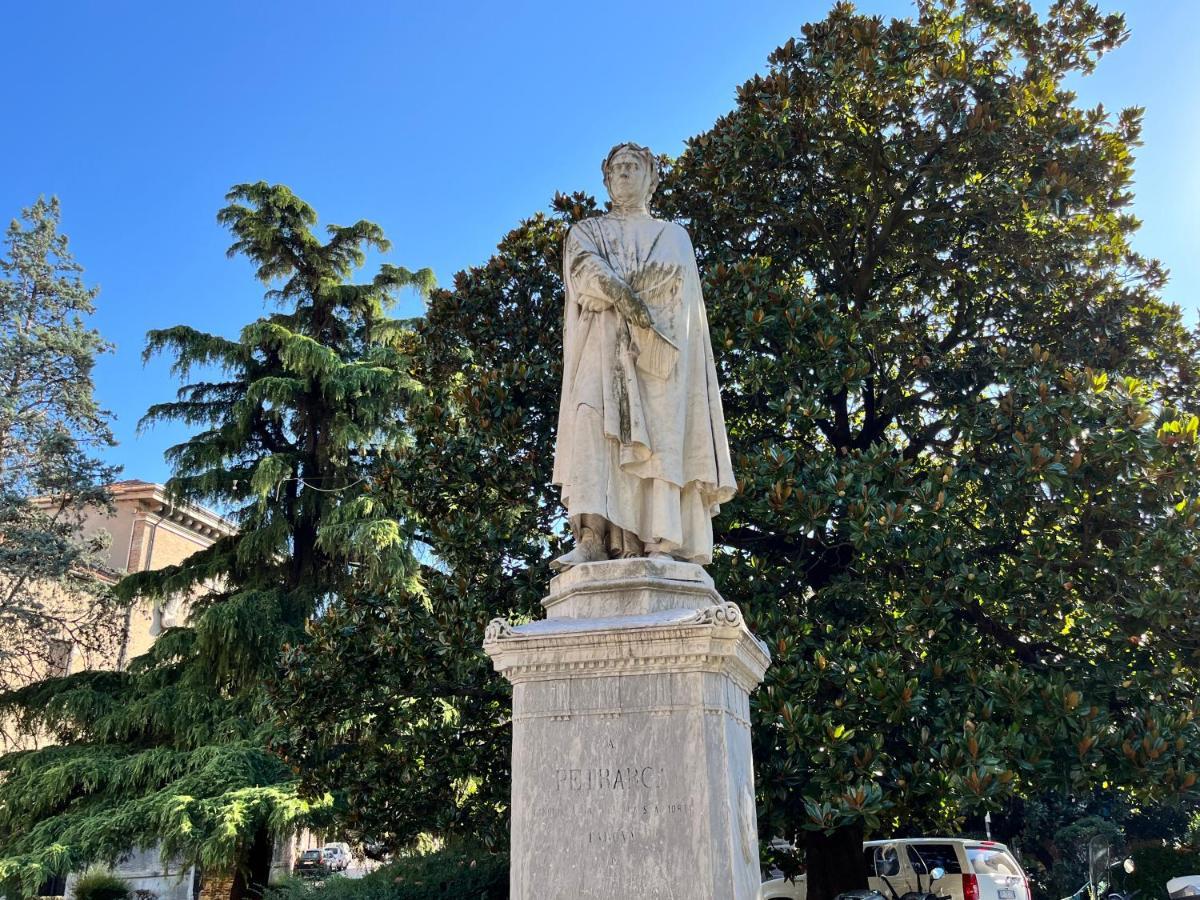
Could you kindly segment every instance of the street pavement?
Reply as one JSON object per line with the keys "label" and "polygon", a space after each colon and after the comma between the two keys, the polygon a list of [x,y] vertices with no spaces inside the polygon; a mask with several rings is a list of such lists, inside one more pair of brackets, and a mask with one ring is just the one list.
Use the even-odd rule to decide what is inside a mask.
{"label": "street pavement", "polygon": [[351,879],[360,879],[370,872],[382,865],[377,861],[363,858],[365,859],[353,859],[351,863],[342,876]]}

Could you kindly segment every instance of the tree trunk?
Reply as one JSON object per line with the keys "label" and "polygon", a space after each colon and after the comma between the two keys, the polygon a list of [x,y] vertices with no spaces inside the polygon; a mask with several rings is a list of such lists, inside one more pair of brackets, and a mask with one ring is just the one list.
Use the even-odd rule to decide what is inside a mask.
{"label": "tree trunk", "polygon": [[831,836],[819,831],[806,832],[806,863],[807,867],[806,890],[807,900],[831,900],[840,893],[850,890],[868,888],[867,877],[863,861],[863,834],[861,826],[839,828]]}
{"label": "tree trunk", "polygon": [[269,830],[264,824],[257,830],[242,863],[235,872],[228,900],[261,900],[268,883],[273,855],[273,844]]}

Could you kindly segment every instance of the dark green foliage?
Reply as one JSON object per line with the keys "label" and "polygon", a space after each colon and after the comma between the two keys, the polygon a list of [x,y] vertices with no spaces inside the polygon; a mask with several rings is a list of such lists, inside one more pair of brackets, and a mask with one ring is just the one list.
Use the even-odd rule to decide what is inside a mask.
{"label": "dark green foliage", "polygon": [[1130,844],[1136,845],[1152,842],[1172,844],[1188,842],[1191,837],[1192,823],[1197,811],[1196,800],[1186,804],[1179,803],[1155,805],[1140,809],[1130,813],[1122,819],[1122,827],[1125,837]]}
{"label": "dark green foliage", "polygon": [[[964,812],[998,809],[1009,796],[1058,787],[1084,793],[1107,782],[1161,799],[1193,790],[1197,779],[1195,590],[1195,339],[1158,295],[1164,272],[1128,246],[1136,222],[1127,212],[1141,114],[1080,109],[1062,82],[1123,39],[1123,21],[1082,2],[1058,2],[1041,21],[1023,3],[922,3],[917,20],[883,23],[842,6],[772,54],[769,72],[742,85],[736,109],[690,143],[665,181],[664,206],[690,224],[703,267],[741,493],[725,510],[717,537],[729,550],[713,567],[716,581],[771,646],[775,662],[754,702],[761,834],[797,836],[820,830],[854,844],[858,828],[882,835],[921,829],[954,830]],[[854,886],[823,867],[822,854],[809,860],[810,897]]]}
{"label": "dark green foliage", "polygon": [[93,395],[92,369],[97,356],[113,349],[83,319],[93,313],[97,290],[83,285],[80,267],[70,255],[66,236],[58,232],[60,209],[57,199],[40,199],[9,226],[0,263],[0,601],[0,692],[60,668],[69,649],[86,658],[102,655],[116,643],[121,615],[103,572],[103,536],[82,541],[77,537],[85,513],[110,501],[106,487],[119,469],[104,464],[96,454],[113,443],[108,413],[99,407]]}
{"label": "dark green foliage", "polygon": [[479,847],[457,846],[433,853],[403,857],[357,880],[330,878],[319,884],[305,883],[294,880],[269,892],[267,900],[506,900],[509,896],[508,857],[491,853]]}
{"label": "dark green foliage", "polygon": [[73,896],[78,900],[126,900],[130,894],[130,886],[121,878],[109,872],[95,871],[82,876],[73,884]]}
{"label": "dark green foliage", "polygon": [[[1165,881],[1181,874],[1200,874],[1200,860],[1192,847],[1191,818],[1194,810],[1180,804],[1156,805],[1132,811],[1122,797],[1103,790],[1084,803],[1046,795],[1027,802],[1021,833],[1004,839],[1022,848],[1022,865],[1031,879],[1035,900],[1051,900],[1071,896],[1089,881],[1088,844],[1094,838],[1105,839],[1112,852],[1108,892],[1137,890],[1139,900],[1166,900]],[[1121,864],[1131,854],[1137,867],[1133,876],[1125,873]]]}
{"label": "dark green foliage", "polygon": [[[1090,879],[1089,846],[1093,839],[1104,839],[1110,847],[1118,847],[1121,843],[1120,826],[1111,820],[1094,815],[1087,815],[1066,824],[1056,830],[1053,835],[1052,846],[1058,851],[1058,857],[1043,878],[1034,880],[1047,898],[1058,898],[1070,896]],[[1116,862],[1119,857],[1113,857],[1112,861]]]}
{"label": "dark green foliage", "polygon": [[1166,882],[1172,878],[1200,874],[1200,853],[1194,848],[1179,848],[1171,846],[1143,846],[1134,850],[1131,855],[1135,864],[1135,872],[1127,876],[1120,868],[1114,871],[1114,887],[1124,892],[1137,891],[1137,900],[1167,900]]}
{"label": "dark green foliage", "polygon": [[368,222],[331,227],[325,244],[312,234],[316,213],[284,187],[260,183],[235,187],[220,217],[237,238],[232,250],[252,260],[281,310],[254,321],[234,341],[183,326],[150,333],[147,352],[171,351],[179,376],[216,369],[221,378],[183,386],[176,401],[152,407],[144,421],[181,420],[198,428],[196,435],[168,452],[176,472],[168,487],[178,502],[209,503],[228,510],[238,529],[178,565],[128,577],[119,584],[121,596],[156,599],[181,595],[191,598],[187,627],[169,630],[124,672],[88,672],[32,686],[8,697],[0,712],[15,714],[26,731],[50,733],[64,745],[0,758],[0,879],[16,894],[31,892],[48,874],[117,858],[132,847],[162,845],[163,851],[215,870],[235,870],[234,895],[254,892],[268,877],[272,837],[325,814],[329,798],[298,799],[295,775],[270,748],[281,736],[267,698],[284,647],[305,640],[305,624],[336,594],[405,578],[408,543],[401,527],[371,496],[373,471],[402,441],[395,410],[416,388],[399,347],[405,333],[384,312],[395,290],[408,286],[427,290],[432,275],[384,266],[369,284],[348,282],[369,248],[388,249],[379,228]]}

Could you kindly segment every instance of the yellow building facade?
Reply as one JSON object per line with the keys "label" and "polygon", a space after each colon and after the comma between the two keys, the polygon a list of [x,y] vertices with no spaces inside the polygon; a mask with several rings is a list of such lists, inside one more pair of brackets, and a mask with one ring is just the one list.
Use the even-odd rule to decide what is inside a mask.
{"label": "yellow building facade", "polygon": [[[105,567],[118,576],[175,565],[224,536],[233,534],[236,530],[232,524],[217,514],[201,506],[171,501],[162,485],[136,480],[118,482],[111,487],[114,504],[113,512],[98,509],[85,518],[83,528],[85,534],[103,530],[111,536]],[[147,651],[164,628],[184,622],[188,598],[168,598],[165,602],[137,601],[126,608],[117,645],[107,659],[72,658],[66,669],[71,672],[89,668],[122,668],[133,658]]]}

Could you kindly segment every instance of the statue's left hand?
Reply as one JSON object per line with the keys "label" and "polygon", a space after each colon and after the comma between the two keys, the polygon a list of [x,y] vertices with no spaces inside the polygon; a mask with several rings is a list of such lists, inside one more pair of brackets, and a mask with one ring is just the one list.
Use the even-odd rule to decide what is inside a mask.
{"label": "statue's left hand", "polygon": [[637,293],[631,291],[628,317],[631,322],[636,325],[643,328],[653,328],[653,319],[645,302]]}
{"label": "statue's left hand", "polygon": [[643,294],[653,291],[673,282],[681,273],[680,266],[659,262],[650,262],[636,272],[630,282],[632,288],[639,293]]}

